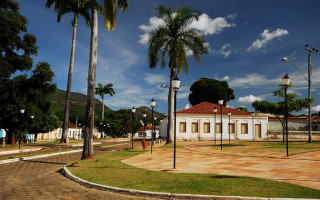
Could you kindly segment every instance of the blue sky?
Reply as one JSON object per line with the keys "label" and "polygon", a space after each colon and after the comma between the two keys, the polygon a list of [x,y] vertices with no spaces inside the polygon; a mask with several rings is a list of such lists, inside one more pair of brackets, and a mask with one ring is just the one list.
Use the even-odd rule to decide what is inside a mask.
{"label": "blue sky", "polygon": [[[308,52],[305,48],[306,43],[312,48],[320,49],[320,1],[316,0],[226,0],[222,1],[214,0],[131,0],[129,10],[127,14],[118,13],[116,29],[111,32],[104,29],[103,17],[99,16],[97,82],[102,84],[113,83],[116,94],[112,97],[105,96],[105,105],[114,110],[143,106],[149,106],[150,99],[155,98],[160,112],[167,113],[167,89],[160,88],[160,84],[168,84],[170,74],[168,69],[149,69],[147,61],[147,48],[146,43],[149,31],[162,22],[156,18],[156,7],[161,3],[167,6],[174,7],[187,6],[202,13],[200,20],[191,25],[203,33],[210,49],[210,53],[202,57],[202,62],[199,66],[190,55],[189,60],[190,70],[188,74],[181,73],[179,77],[181,81],[181,87],[178,93],[177,110],[183,109],[188,103],[189,89],[193,82],[202,77],[226,80],[234,91],[235,99],[229,102],[229,106],[234,108],[245,105],[252,112],[251,101],[256,100],[266,100],[275,102],[279,100],[272,96],[272,91],[276,90],[281,82],[281,78],[287,73],[296,87],[289,92],[296,92],[301,99],[307,97],[307,82],[299,72],[289,63],[282,62],[281,58],[286,57],[297,65],[307,77],[307,70]],[[62,21],[58,24],[54,10],[45,8],[45,0],[19,0],[21,11],[29,20],[28,29],[29,33],[36,35],[39,48],[38,55],[34,57],[34,62],[45,61],[50,63],[55,75],[54,81],[60,89],[66,90],[72,33],[71,14],[62,17]],[[90,31],[82,19],[79,20],[72,91],[86,94],[87,82]],[[320,55],[312,54],[312,97],[316,98],[311,111],[317,113],[320,109]],[[307,109],[300,112],[307,113]]]}

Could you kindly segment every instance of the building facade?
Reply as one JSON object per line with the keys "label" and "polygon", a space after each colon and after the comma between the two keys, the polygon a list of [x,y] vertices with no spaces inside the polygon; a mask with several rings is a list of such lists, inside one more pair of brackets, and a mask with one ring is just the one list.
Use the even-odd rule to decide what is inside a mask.
{"label": "building facade", "polygon": [[[222,106],[222,111],[220,105],[206,102],[203,102],[199,104],[176,112],[177,117],[176,126],[176,134],[177,140],[220,140],[222,135],[223,140],[231,139],[232,140],[238,139],[243,140],[266,139],[268,130],[268,119],[267,115],[262,115],[262,114],[246,112]],[[160,124],[160,137],[166,137],[168,119],[165,117]],[[213,112],[216,107],[217,113]]]}

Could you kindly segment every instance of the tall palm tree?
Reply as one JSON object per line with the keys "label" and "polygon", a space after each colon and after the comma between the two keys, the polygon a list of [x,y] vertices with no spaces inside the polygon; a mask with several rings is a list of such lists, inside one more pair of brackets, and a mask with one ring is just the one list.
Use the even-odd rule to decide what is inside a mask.
{"label": "tall palm tree", "polygon": [[86,118],[84,136],[84,142],[83,151],[81,159],[85,159],[93,157],[93,147],[92,140],[93,142],[94,119],[94,100],[96,80],[97,51],[98,35],[98,11],[100,11],[104,17],[105,26],[108,30],[112,30],[115,28],[116,20],[116,9],[118,8],[120,11],[125,12],[128,10],[129,6],[128,0],[102,0],[102,5],[96,0],[89,0],[91,4],[91,14],[92,20],[91,31],[90,44],[89,63],[88,76],[87,99]]}
{"label": "tall palm tree", "polygon": [[104,95],[109,94],[111,96],[112,96],[116,93],[115,92],[113,88],[113,84],[111,83],[107,84],[104,86],[100,83],[98,83],[98,87],[96,89],[95,93],[99,95],[102,99],[102,122],[104,119]]}
{"label": "tall palm tree", "polygon": [[55,10],[57,13],[57,20],[58,24],[61,20],[61,17],[65,14],[69,13],[73,13],[74,14],[72,23],[73,27],[72,45],[70,58],[67,88],[65,105],[64,114],[63,129],[61,138],[60,143],[64,142],[66,143],[67,142],[66,138],[67,138],[69,118],[70,103],[71,91],[73,72],[74,60],[76,40],[77,27],[78,19],[79,15],[83,16],[89,27],[91,26],[91,20],[89,11],[90,9],[90,5],[88,0],[47,0],[46,7],[51,8],[54,4],[55,6]]}
{"label": "tall palm tree", "polygon": [[200,13],[197,12],[187,7],[178,8],[176,11],[163,5],[157,6],[158,16],[164,21],[164,25],[159,25],[156,29],[152,31],[150,37],[148,45],[148,53],[149,67],[153,69],[157,67],[157,64],[160,58],[160,64],[162,68],[165,68],[167,64],[167,60],[169,60],[168,65],[170,72],[170,84],[168,98],[168,121],[169,119],[167,134],[167,143],[171,143],[172,133],[173,95],[172,81],[176,75],[180,73],[182,70],[187,73],[189,69],[187,54],[188,49],[192,50],[193,56],[199,65],[201,59],[201,55],[208,53],[208,49],[205,43],[205,41],[201,33],[197,30],[189,27],[191,23],[199,19]]}

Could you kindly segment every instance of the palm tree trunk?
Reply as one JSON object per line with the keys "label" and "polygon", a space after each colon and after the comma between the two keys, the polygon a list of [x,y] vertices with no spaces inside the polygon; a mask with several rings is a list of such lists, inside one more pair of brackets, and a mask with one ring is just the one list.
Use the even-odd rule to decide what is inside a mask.
{"label": "palm tree trunk", "polygon": [[[102,96],[102,122],[104,119],[104,96]],[[104,132],[102,129],[101,134],[101,138],[104,138]]]}
{"label": "palm tree trunk", "polygon": [[104,119],[104,97],[102,95],[102,122]]}
{"label": "palm tree trunk", "polygon": [[168,144],[172,142],[173,134],[173,128],[176,128],[174,127],[173,126],[173,102],[174,94],[173,96],[172,80],[174,79],[175,75],[175,69],[173,69],[172,71],[171,69],[170,80],[170,84],[168,98],[168,120],[166,144]]}
{"label": "palm tree trunk", "polygon": [[76,41],[77,25],[75,22],[73,30],[72,44],[70,60],[68,77],[67,88],[65,105],[64,114],[63,128],[62,135],[60,142],[61,143],[67,143],[68,126],[69,120],[70,101],[71,93],[72,80],[73,74],[74,58]]}
{"label": "palm tree trunk", "polygon": [[96,6],[93,5],[91,9],[92,15],[92,25],[91,29],[90,48],[89,65],[88,78],[87,99],[86,120],[85,124],[86,126],[84,130],[84,141],[82,157],[81,160],[91,158],[93,157],[93,142],[94,120],[94,110],[95,104],[94,100],[95,92],[96,76],[97,54],[98,31],[97,16],[97,10]]}

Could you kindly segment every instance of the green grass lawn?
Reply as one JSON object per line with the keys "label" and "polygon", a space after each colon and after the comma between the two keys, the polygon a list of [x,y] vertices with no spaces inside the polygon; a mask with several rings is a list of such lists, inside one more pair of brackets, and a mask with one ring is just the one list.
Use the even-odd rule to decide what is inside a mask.
{"label": "green grass lawn", "polygon": [[68,167],[71,173],[85,180],[96,183],[111,186],[130,189],[175,193],[198,194],[215,195],[244,196],[267,197],[306,198],[320,198],[320,190],[317,190],[292,184],[280,182],[257,178],[232,176],[211,174],[199,174],[160,172],[142,169],[127,165],[121,162],[121,160],[140,154],[143,151],[125,150],[117,152],[96,157],[97,158],[86,160],[82,160],[73,165]]}

